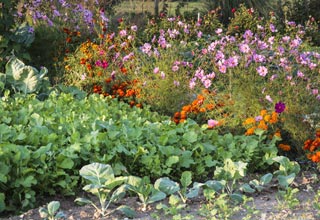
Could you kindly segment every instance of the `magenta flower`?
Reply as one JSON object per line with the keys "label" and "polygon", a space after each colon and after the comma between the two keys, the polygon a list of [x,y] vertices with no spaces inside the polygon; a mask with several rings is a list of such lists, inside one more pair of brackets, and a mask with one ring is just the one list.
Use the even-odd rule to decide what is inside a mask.
{"label": "magenta flower", "polygon": [[285,109],[286,108],[285,103],[284,103],[280,101],[276,103],[275,106],[275,112],[278,113],[282,113]]}

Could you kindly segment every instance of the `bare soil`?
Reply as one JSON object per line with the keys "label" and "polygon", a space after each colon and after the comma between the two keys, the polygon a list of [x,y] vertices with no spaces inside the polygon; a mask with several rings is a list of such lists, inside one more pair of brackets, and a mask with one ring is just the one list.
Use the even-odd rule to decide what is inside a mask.
{"label": "bare soil", "polygon": [[[320,190],[320,185],[319,172],[312,173],[308,172],[303,172],[296,180],[292,187],[298,188],[299,192],[296,197],[300,201],[297,206],[289,208],[284,200],[279,200],[278,194],[279,190],[277,187],[272,187],[260,193],[256,193],[249,196],[253,197],[253,201],[248,202],[245,206],[237,206],[241,209],[235,213],[231,219],[234,220],[243,219],[266,220],[287,220],[320,220],[320,210],[315,209],[313,205],[320,202],[320,195],[317,195],[317,191]],[[96,213],[93,207],[88,205],[84,206],[80,206],[75,203],[74,202],[75,197],[65,197],[57,195],[57,196],[50,198],[46,198],[43,202],[44,206],[49,202],[55,200],[61,202],[60,210],[64,212],[68,220],[121,220],[128,219],[119,212],[115,212],[108,216],[104,217],[96,217]],[[150,205],[146,211],[142,211],[137,197],[128,197],[122,200],[121,199],[121,204],[112,204],[111,209],[123,204],[127,205],[136,211],[137,214],[134,220],[152,220],[159,219],[163,220],[172,219],[173,215],[167,215],[161,210],[156,209],[156,204]],[[204,197],[198,197],[188,202],[186,207],[180,213],[183,218],[180,219],[206,220],[204,219],[228,219],[215,216],[204,216],[203,208],[208,203]],[[39,207],[28,211],[18,216],[13,216],[5,218],[0,218],[0,220],[40,220],[39,211]],[[256,211],[254,214],[252,210]]]}

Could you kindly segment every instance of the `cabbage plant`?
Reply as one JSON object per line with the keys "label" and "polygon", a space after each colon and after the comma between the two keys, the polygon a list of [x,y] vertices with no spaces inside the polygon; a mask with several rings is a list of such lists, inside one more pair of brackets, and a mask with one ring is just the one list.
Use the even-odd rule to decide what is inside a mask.
{"label": "cabbage plant", "polygon": [[15,92],[19,92],[25,94],[34,93],[38,93],[47,89],[50,85],[47,75],[48,71],[46,67],[41,67],[40,71],[34,67],[26,65],[14,55],[12,55],[6,65],[5,73],[0,73],[0,92],[6,88],[11,89]]}

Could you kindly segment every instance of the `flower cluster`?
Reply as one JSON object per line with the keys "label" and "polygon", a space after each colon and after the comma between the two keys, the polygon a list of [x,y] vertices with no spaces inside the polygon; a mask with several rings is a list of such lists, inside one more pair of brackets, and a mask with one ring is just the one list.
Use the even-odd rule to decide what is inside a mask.
{"label": "flower cluster", "polygon": [[320,163],[320,151],[317,149],[320,149],[320,130],[319,128],[316,132],[316,137],[313,139],[309,139],[304,142],[303,151],[304,149],[307,153],[307,158],[316,163]]}
{"label": "flower cluster", "polygon": [[[183,106],[181,111],[180,112],[176,112],[173,117],[173,121],[178,124],[184,122],[188,117],[191,118],[197,118],[197,121],[205,121],[206,117],[205,113],[212,111],[221,107],[225,105],[224,104],[223,102],[216,103],[218,104],[214,104],[211,102],[207,103],[206,100],[216,95],[216,94],[206,89],[205,89],[200,93],[202,94],[198,94],[196,99],[191,102],[193,103]],[[209,127],[214,127],[217,125],[213,126],[209,125]]]}
{"label": "flower cluster", "polygon": [[[268,132],[271,133],[270,138],[271,140],[274,136],[281,139],[281,132],[280,128],[276,126],[278,122],[282,122],[279,114],[284,111],[285,105],[284,103],[280,102],[278,102],[275,107],[276,111],[270,113],[265,109],[261,110],[259,115],[255,117],[251,117],[246,119],[243,123],[243,124],[247,129],[245,133],[245,135],[252,135],[254,134],[256,129],[260,129]],[[281,142],[278,146],[281,150],[285,151],[289,151],[291,150],[291,146],[287,144]],[[280,103],[281,109],[280,107],[281,111],[277,111],[278,108]]]}

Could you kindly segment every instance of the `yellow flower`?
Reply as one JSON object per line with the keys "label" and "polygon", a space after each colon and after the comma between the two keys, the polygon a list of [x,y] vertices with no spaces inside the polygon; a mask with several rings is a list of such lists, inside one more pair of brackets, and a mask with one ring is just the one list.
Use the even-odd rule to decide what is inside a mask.
{"label": "yellow flower", "polygon": [[264,117],[264,121],[267,122],[269,122],[271,117],[270,115],[265,115]]}
{"label": "yellow flower", "polygon": [[254,124],[255,123],[255,119],[252,117],[248,118],[247,118],[243,124],[244,125]]}

